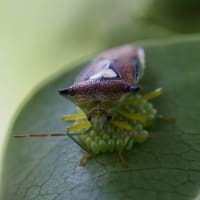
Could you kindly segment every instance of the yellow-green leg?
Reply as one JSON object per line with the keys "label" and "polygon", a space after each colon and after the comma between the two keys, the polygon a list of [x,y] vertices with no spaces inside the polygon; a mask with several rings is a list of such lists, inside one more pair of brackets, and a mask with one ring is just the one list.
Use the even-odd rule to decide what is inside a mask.
{"label": "yellow-green leg", "polygon": [[87,151],[74,136],[83,135],[89,133],[90,129],[91,131],[91,126],[90,122],[86,121],[85,121],[78,123],[74,124],[67,129],[67,134],[66,132],[67,136],[68,136],[77,144],[82,148]]}
{"label": "yellow-green leg", "polygon": [[83,135],[89,133],[91,129],[91,124],[87,119],[86,115],[83,113],[76,113],[78,114],[73,114],[65,116],[62,119],[65,121],[74,121],[78,122],[74,124],[67,129],[67,133],[66,133],[69,138],[74,142],[82,149],[86,152],[86,153],[80,161],[79,165],[81,166],[85,166],[88,159],[92,156],[91,152],[89,152],[89,150],[85,144],[80,142],[76,137],[77,136]]}
{"label": "yellow-green leg", "polygon": [[92,157],[92,154],[89,150],[86,145],[78,141],[75,136],[77,136],[89,133],[90,129],[90,128],[85,131],[86,132],[80,133],[69,133],[67,130],[67,136],[74,142],[82,149],[86,152],[86,153],[80,161],[79,165],[81,166],[85,166],[87,161]]}
{"label": "yellow-green leg", "polygon": [[83,113],[75,113],[77,114],[72,114],[64,116],[62,118],[63,121],[75,121],[87,119],[87,116]]}
{"label": "yellow-green leg", "polygon": [[135,120],[143,123],[144,125],[147,121],[147,120],[146,116],[142,114],[136,113],[132,114],[134,113],[123,112],[119,112],[120,114],[126,118],[131,120]]}
{"label": "yellow-green leg", "polygon": [[79,164],[81,166],[85,166],[87,162],[92,156],[92,154],[88,152],[87,152],[80,161]]}
{"label": "yellow-green leg", "polygon": [[163,89],[161,88],[159,88],[155,90],[154,91],[140,97],[136,99],[134,99],[128,102],[129,104],[134,105],[142,102],[143,101],[152,99],[157,97],[161,95],[163,91]]}
{"label": "yellow-green leg", "polygon": [[84,150],[87,152],[88,152],[87,147],[83,144],[80,143],[74,136],[82,135],[88,133],[90,129],[91,125],[91,124],[87,119],[86,115],[83,113],[76,113],[78,114],[73,114],[67,115],[62,118],[65,121],[76,121],[78,122],[72,125],[67,129],[67,133],[66,133],[69,138],[77,144]]}
{"label": "yellow-green leg", "polygon": [[126,131],[130,131],[134,129],[130,126],[130,124],[124,121],[115,120],[111,120],[110,123],[114,126],[118,128]]}
{"label": "yellow-green leg", "polygon": [[76,123],[70,126],[67,130],[70,132],[78,132],[76,131],[80,132],[91,127],[91,123],[88,121],[84,120],[84,121]]}

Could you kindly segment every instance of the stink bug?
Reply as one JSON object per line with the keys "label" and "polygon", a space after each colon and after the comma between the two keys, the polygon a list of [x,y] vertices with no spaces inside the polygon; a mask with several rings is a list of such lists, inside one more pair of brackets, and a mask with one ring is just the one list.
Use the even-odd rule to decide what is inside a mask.
{"label": "stink bug", "polygon": [[74,84],[67,88],[59,90],[59,93],[65,97],[71,99],[79,108],[77,114],[69,115],[62,118],[66,121],[72,120],[76,122],[73,125],[67,129],[67,135],[83,149],[90,154],[97,154],[105,152],[122,151],[132,149],[134,143],[141,143],[147,138],[148,134],[146,127],[150,125],[156,114],[156,110],[147,100],[151,99],[160,95],[163,89],[158,89],[146,95],[142,96],[137,92],[140,90],[139,82],[144,73],[145,65],[145,59],[144,50],[141,48],[137,48],[130,45],[126,45],[116,48],[110,49],[101,54],[88,65],[80,74],[75,81]]}
{"label": "stink bug", "polygon": [[118,48],[114,48],[107,51],[99,56],[82,72],[80,74],[77,78],[74,84],[68,88],[59,90],[59,93],[64,96],[71,99],[84,111],[87,116],[92,122],[94,118],[98,118],[98,123],[100,117],[109,116],[110,110],[113,106],[120,98],[126,94],[135,92],[139,90],[138,83],[143,73],[144,69],[144,53],[143,49],[139,48],[134,48],[131,46],[123,46]]}
{"label": "stink bug", "polygon": [[[129,45],[119,47],[110,49],[101,54],[88,65],[78,76],[73,84],[67,88],[59,90],[59,94],[73,101],[78,106],[76,114],[67,115],[62,118],[65,121],[75,121],[67,130],[67,134],[59,134],[58,136],[66,135],[70,138],[84,150],[88,153],[86,157],[81,160],[81,164],[83,165],[89,156],[107,152],[120,152],[132,149],[135,143],[142,143],[147,139],[148,135],[147,129],[155,117],[157,112],[149,100],[158,96],[162,93],[162,89],[158,89],[145,95],[140,95],[138,92],[140,89],[139,83],[144,73],[145,67],[145,60],[144,49],[135,47]],[[51,134],[48,136],[56,136],[56,134]],[[29,135],[34,137],[38,135]]]}

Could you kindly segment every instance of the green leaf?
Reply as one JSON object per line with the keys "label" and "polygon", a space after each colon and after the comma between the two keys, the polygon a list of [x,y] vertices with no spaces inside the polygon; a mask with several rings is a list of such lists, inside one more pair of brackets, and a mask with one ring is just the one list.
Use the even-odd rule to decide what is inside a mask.
{"label": "green leaf", "polygon": [[[169,123],[161,120],[156,121],[152,129],[152,138],[144,144],[136,146],[134,150],[127,153],[128,163],[128,168],[123,168],[116,153],[108,153],[89,160],[85,167],[79,167],[79,160],[83,157],[83,153],[78,146],[67,137],[49,138],[15,139],[11,137],[7,146],[3,167],[2,189],[1,193],[2,199],[23,200],[35,200],[98,199],[123,199],[152,200],[156,199],[169,200],[174,199],[179,200],[198,199],[200,188],[200,103],[200,39],[187,38],[155,43],[147,43],[143,45],[146,51],[147,67],[142,85],[144,94],[158,88],[163,88],[163,95],[152,101],[161,115],[176,117],[176,123]],[[62,72],[60,76],[49,82],[33,93],[18,115],[9,134],[47,133],[64,132],[70,123],[59,120],[63,115],[75,112],[75,106],[57,94],[57,90],[71,84],[83,65],[75,67],[72,71]]]}
{"label": "green leaf", "polygon": [[163,0],[161,1],[157,0],[153,0],[150,5],[148,9],[149,9],[146,19],[152,23],[157,24],[157,25],[178,33],[198,33],[200,30],[200,16],[199,7],[200,3],[198,6],[196,0],[185,1],[181,0]]}

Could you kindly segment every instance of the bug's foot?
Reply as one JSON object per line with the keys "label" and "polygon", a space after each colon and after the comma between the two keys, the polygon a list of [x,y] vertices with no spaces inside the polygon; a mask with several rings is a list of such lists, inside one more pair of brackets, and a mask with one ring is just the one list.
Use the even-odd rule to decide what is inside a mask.
{"label": "bug's foot", "polygon": [[80,160],[79,165],[80,166],[84,167],[89,159],[93,156],[92,155],[91,153],[86,153],[88,154],[84,155],[82,159]]}
{"label": "bug's foot", "polygon": [[118,155],[119,155],[119,157],[122,167],[127,168],[128,168],[128,162],[123,151],[120,151]]}

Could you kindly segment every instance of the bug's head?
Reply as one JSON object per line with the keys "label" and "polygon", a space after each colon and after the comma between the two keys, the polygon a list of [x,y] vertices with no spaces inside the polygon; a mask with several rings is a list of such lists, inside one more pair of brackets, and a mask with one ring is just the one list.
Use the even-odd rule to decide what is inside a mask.
{"label": "bug's head", "polygon": [[104,125],[112,119],[112,116],[107,112],[109,111],[102,109],[104,108],[97,108],[99,107],[95,108],[88,114],[87,118],[95,129],[99,131],[101,131],[102,130]]}

